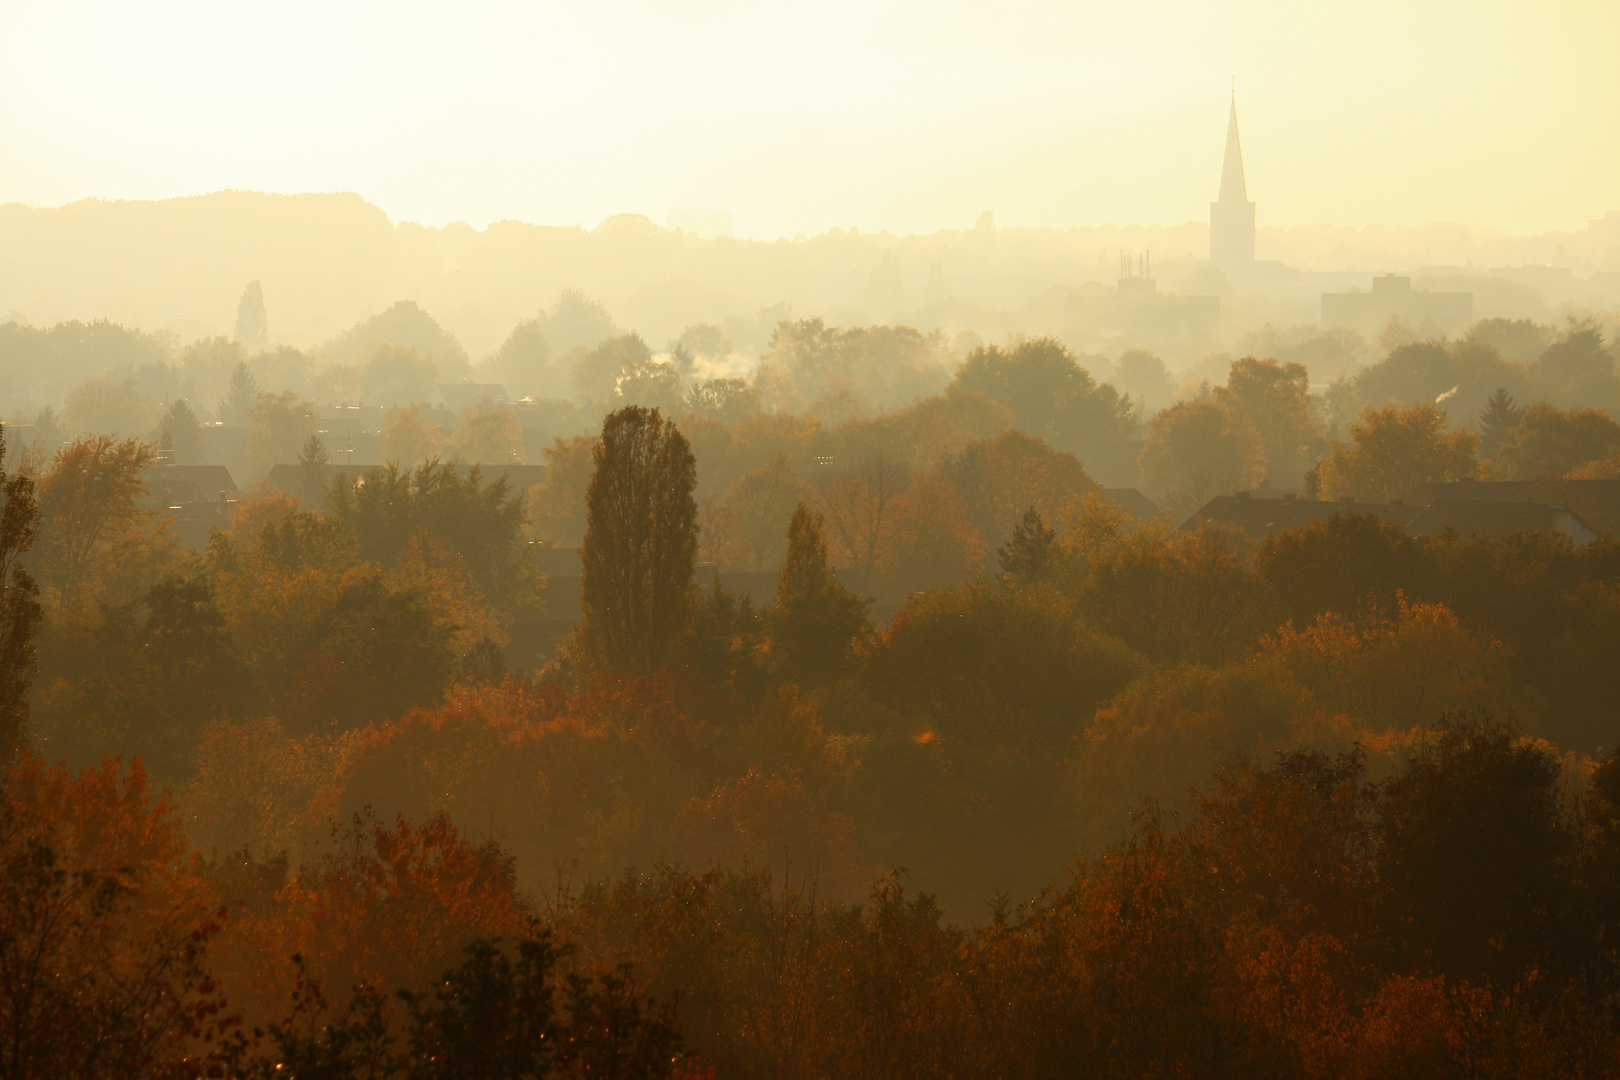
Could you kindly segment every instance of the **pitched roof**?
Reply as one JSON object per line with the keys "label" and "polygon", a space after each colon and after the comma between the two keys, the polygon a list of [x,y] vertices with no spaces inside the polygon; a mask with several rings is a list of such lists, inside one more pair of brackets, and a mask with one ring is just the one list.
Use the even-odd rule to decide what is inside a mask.
{"label": "pitched roof", "polygon": [[1216,496],[1179,527],[1184,530],[1196,529],[1204,521],[1239,526],[1251,539],[1260,540],[1272,532],[1297,528],[1316,520],[1326,520],[1340,514],[1371,514],[1403,526],[1415,517],[1421,508],[1404,504],[1365,504],[1350,500],[1324,501],[1286,497],[1280,499],[1250,497],[1246,492],[1230,496]]}
{"label": "pitched roof", "polygon": [[1096,493],[1098,497],[1113,503],[1132,517],[1140,521],[1150,521],[1160,516],[1161,510],[1157,505],[1135,488],[1099,488]]}
{"label": "pitched roof", "polygon": [[1571,536],[1580,545],[1596,537],[1597,532],[1576,514],[1561,505],[1503,500],[1436,498],[1407,525],[1408,531],[1415,534],[1439,534],[1451,528],[1462,534],[1498,537],[1521,532],[1561,532]]}
{"label": "pitched roof", "polygon": [[1417,501],[1428,503],[1441,499],[1525,503],[1564,507],[1595,533],[1620,536],[1620,479],[1576,480],[1548,479],[1519,481],[1465,481],[1432,483],[1419,490]]}
{"label": "pitched roof", "polygon": [[176,465],[166,464],[148,467],[141,476],[151,502],[167,506],[217,500],[223,495],[236,496],[238,488],[227,467],[220,465]]}

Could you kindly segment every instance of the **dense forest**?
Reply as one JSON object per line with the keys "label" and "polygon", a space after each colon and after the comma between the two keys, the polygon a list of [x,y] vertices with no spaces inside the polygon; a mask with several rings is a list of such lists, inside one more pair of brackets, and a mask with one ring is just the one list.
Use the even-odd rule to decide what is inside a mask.
{"label": "dense forest", "polygon": [[[1620,762],[1615,755],[1620,643],[1620,539],[1546,532],[1416,535],[1377,515],[1347,511],[1264,537],[1187,517],[1210,497],[1255,487],[1390,504],[1437,480],[1620,476],[1620,379],[1600,325],[1482,322],[1462,341],[1388,339],[1384,358],[1314,394],[1305,365],[1285,357],[1231,359],[1220,382],[1176,382],[1156,357],[1083,358],[1055,340],[949,341],[910,329],[779,322],[756,367],[732,374],[721,328],[695,327],[659,355],[575,295],[515,331],[502,352],[473,366],[420,310],[395,308],[313,355],[217,339],[180,350],[119,326],[0,327],[0,356],[66,399],[5,426],[0,477],[0,1077],[1030,1076],[1449,1077],[1620,1074]],[[155,470],[208,458],[208,430],[241,429],[245,490],[201,547],[183,545],[147,486]],[[384,399],[381,466],[334,466],[314,398]],[[449,375],[504,384],[442,423],[425,404]],[[567,617],[542,666],[514,662],[514,642],[547,618]],[[1164,512],[1134,513],[1098,483],[1134,477]],[[556,553],[578,561],[578,618],[558,605]],[[516,486],[496,468],[532,451],[538,481]],[[728,588],[722,572],[765,575],[769,588]],[[250,289],[240,337],[263,329]],[[297,462],[290,488],[259,478]]]}

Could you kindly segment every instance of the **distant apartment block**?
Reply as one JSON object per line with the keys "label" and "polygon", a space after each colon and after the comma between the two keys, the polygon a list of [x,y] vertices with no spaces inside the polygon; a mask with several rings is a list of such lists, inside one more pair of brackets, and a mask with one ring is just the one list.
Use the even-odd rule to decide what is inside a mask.
{"label": "distant apartment block", "polygon": [[1321,321],[1324,326],[1347,327],[1373,336],[1381,333],[1392,319],[1400,320],[1416,330],[1449,334],[1464,331],[1472,323],[1472,293],[1413,290],[1410,277],[1392,275],[1373,277],[1371,290],[1367,292],[1322,293],[1321,298]]}

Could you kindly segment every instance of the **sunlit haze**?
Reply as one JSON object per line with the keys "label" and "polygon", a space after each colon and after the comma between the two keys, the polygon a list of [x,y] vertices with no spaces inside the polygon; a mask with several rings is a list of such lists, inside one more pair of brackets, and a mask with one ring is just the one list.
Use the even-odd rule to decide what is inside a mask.
{"label": "sunlit haze", "polygon": [[628,211],[665,223],[672,208],[708,207],[732,213],[738,235],[769,238],[842,226],[910,233],[965,227],[987,208],[1005,225],[1172,224],[1204,219],[1217,188],[1229,88],[1235,78],[1249,183],[1263,225],[1458,222],[1522,232],[1581,228],[1586,217],[1620,207],[1620,4],[1599,2],[1298,4],[1253,0],[1224,4],[730,2],[555,4],[218,3],[12,0],[0,6],[0,201],[54,206],[84,198],[155,199],[231,188],[275,192],[356,191],[397,220],[587,224]]}

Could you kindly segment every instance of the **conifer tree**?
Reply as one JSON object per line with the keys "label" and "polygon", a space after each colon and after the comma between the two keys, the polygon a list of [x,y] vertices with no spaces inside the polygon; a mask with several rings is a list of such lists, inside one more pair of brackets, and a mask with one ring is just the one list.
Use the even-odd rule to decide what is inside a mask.
{"label": "conifer tree", "polygon": [[237,424],[245,423],[250,412],[259,401],[259,389],[256,379],[245,362],[238,362],[233,370],[227,395],[218,408],[222,418]]}
{"label": "conifer tree", "polygon": [[653,671],[664,665],[686,627],[697,543],[696,465],[687,439],[655,409],[630,406],[608,414],[594,456],[595,470],[586,492],[586,530],[582,552],[581,659],[588,668],[605,671]]}
{"label": "conifer tree", "polygon": [[1480,415],[1479,422],[1481,437],[1480,454],[1487,459],[1493,459],[1501,447],[1512,439],[1514,430],[1523,416],[1523,408],[1518,406],[1505,388],[1499,388]]}
{"label": "conifer tree", "polygon": [[1017,584],[1027,584],[1040,580],[1048,569],[1051,549],[1056,537],[1055,531],[1045,525],[1039,513],[1034,507],[1029,507],[1015,526],[1007,544],[998,549],[998,557],[1005,579]]}
{"label": "conifer tree", "polygon": [[202,427],[195,413],[185,399],[177,399],[169,406],[160,424],[162,439],[166,440],[169,453],[169,461],[174,464],[197,464],[202,455]]}

